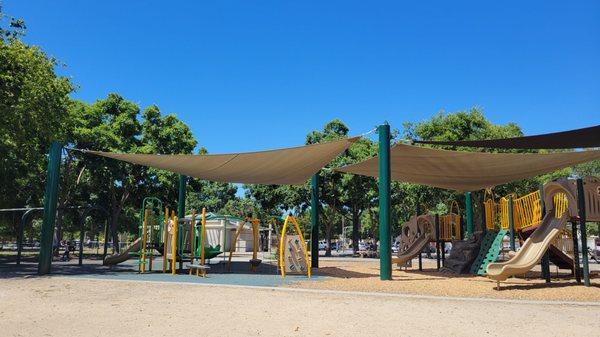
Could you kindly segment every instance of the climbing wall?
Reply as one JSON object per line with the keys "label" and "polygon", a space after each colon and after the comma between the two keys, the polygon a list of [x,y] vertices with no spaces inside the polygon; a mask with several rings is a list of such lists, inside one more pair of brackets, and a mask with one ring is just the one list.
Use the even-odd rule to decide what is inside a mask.
{"label": "climbing wall", "polygon": [[507,230],[502,229],[498,231],[487,231],[482,241],[481,247],[478,255],[471,267],[471,273],[479,275],[485,275],[488,264],[496,261],[499,255],[502,248],[503,237],[507,234]]}
{"label": "climbing wall", "polygon": [[308,266],[304,253],[301,242],[298,235],[286,235],[284,243],[284,249],[285,271],[287,273],[299,273],[304,274],[307,272]]}

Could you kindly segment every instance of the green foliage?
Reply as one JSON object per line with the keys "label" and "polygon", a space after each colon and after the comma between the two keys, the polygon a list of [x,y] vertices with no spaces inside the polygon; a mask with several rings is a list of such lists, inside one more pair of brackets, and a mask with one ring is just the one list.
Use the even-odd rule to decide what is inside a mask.
{"label": "green foliage", "polygon": [[25,204],[38,204],[42,198],[45,164],[45,155],[52,140],[63,139],[69,126],[68,120],[70,99],[69,94],[73,91],[74,87],[67,78],[58,76],[53,72],[57,62],[50,58],[37,47],[28,46],[15,39],[8,41],[0,40],[0,184],[2,188],[0,195],[0,206],[5,207],[21,206]]}
{"label": "green foliage", "polygon": [[25,35],[26,27],[24,20],[18,18],[12,17],[8,20],[8,24],[5,23],[8,17],[3,11],[2,3],[0,3],[0,40],[5,41],[3,42],[14,40],[21,36]]}
{"label": "green foliage", "polygon": [[237,187],[233,184],[194,180],[190,183],[190,187],[188,190],[186,201],[186,205],[188,209],[195,209],[199,210],[204,207],[210,212],[223,213],[229,213],[225,208],[231,201],[236,200]]}

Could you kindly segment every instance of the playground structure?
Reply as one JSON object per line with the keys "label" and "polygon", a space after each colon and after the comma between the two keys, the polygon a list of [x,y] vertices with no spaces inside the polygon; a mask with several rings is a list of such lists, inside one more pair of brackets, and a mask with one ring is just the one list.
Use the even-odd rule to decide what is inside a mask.
{"label": "playground structure", "polygon": [[[281,235],[279,243],[278,262],[278,266],[283,277],[290,273],[298,273],[305,274],[310,278],[312,273],[311,270],[311,264],[308,258],[307,246],[299,224],[296,218],[290,215],[287,215],[281,230]],[[296,233],[295,235],[288,235],[288,229],[290,222],[293,226],[293,228]]]}
{"label": "playground structure", "polygon": [[[431,242],[435,242],[437,254],[437,269],[440,269],[442,263],[445,259],[445,246],[447,242],[451,242],[462,238],[462,234],[460,210],[457,203],[453,201],[450,206],[449,213],[441,216],[427,213],[420,215],[414,215],[406,222],[401,227],[402,233],[400,239],[400,247],[396,258],[392,258],[392,263],[394,263],[399,267],[407,267],[410,262],[415,256],[419,256],[419,270],[422,270],[421,256],[420,254]],[[452,212],[455,206],[457,212]]]}
{"label": "playground structure", "polygon": [[[600,179],[591,177],[577,180],[563,179],[547,183],[543,188],[544,198],[535,203],[535,197],[526,196],[532,201],[526,201],[522,204],[530,206],[520,208],[529,211],[523,213],[522,219],[534,220],[530,224],[526,221],[520,222],[522,228],[536,226],[535,230],[525,241],[521,249],[513,255],[508,261],[499,263],[490,263],[487,267],[487,276],[499,282],[505,280],[511,276],[525,273],[542,260],[543,256],[560,235],[566,222],[570,221],[572,225],[574,249],[573,257],[575,269],[573,272],[579,280],[578,261],[578,254],[576,228],[577,222],[584,223],[588,221],[600,221]],[[583,251],[583,272],[586,283],[589,283],[589,276],[587,251]],[[508,218],[512,233],[512,229],[515,218],[511,211]],[[582,243],[586,241],[586,233],[582,229],[581,234]],[[511,248],[514,247],[514,237],[511,237]],[[541,217],[542,221],[536,221]]]}
{"label": "playground structure", "polygon": [[[174,211],[167,208],[162,209],[163,202],[159,199],[151,197],[143,199],[140,215],[139,234],[137,239],[119,254],[105,256],[103,265],[114,265],[125,261],[133,257],[138,257],[138,273],[152,272],[156,250],[162,255],[162,272],[174,275],[183,270],[184,261],[190,261],[187,265],[189,275],[206,276],[210,266],[207,261],[221,254],[221,245],[212,246],[208,244],[206,228],[207,220],[206,208],[202,209],[199,223],[196,217],[196,210],[191,210],[191,217],[178,218]],[[287,215],[280,231],[277,227],[277,222],[274,218],[269,221],[270,228],[274,227],[277,238],[277,249],[275,253],[278,269],[283,277],[287,274],[305,274],[310,277],[311,271],[308,250],[302,231],[296,218],[291,215]],[[236,245],[246,224],[251,223],[253,240],[252,251],[252,257],[249,261],[252,271],[257,271],[258,266],[262,263],[257,254],[260,247],[260,220],[251,217],[240,220],[230,245],[229,254],[227,265],[230,269],[233,255],[236,250]],[[295,231],[295,236],[288,233],[290,228]],[[227,242],[223,237],[223,243]]]}
{"label": "playground structure", "polygon": [[[600,221],[600,179],[590,177],[579,181],[563,179],[547,183],[538,190],[519,198],[515,194],[500,198],[498,203],[494,202],[493,196],[488,190],[484,196],[489,196],[483,203],[483,232],[474,232],[461,241],[459,233],[461,220],[456,212],[440,217],[429,214],[413,216],[403,225],[398,256],[391,260],[400,267],[408,265],[415,256],[419,256],[419,270],[421,270],[421,251],[431,242],[436,242],[439,269],[440,254],[444,266],[441,270],[445,272],[466,273],[485,275],[499,282],[513,275],[525,274],[541,261],[544,277],[549,281],[548,260],[560,268],[569,269],[580,281],[581,273],[578,260],[577,221]],[[453,242],[449,266],[445,264],[443,251],[439,250],[440,243],[447,240]],[[517,252],[515,240],[518,236],[524,241]],[[507,262],[496,262],[502,254],[510,256]],[[572,233],[565,228],[566,222],[571,222]],[[504,246],[504,239],[508,236],[510,244],[508,248]],[[587,259],[587,252],[583,252],[583,258]],[[584,266],[583,275],[589,273]],[[586,240],[583,232],[581,240]]]}
{"label": "playground structure", "polygon": [[252,271],[256,271],[262,260],[258,259],[257,255],[260,238],[260,232],[259,228],[260,224],[260,220],[249,216],[240,222],[236,231],[234,235],[233,243],[230,248],[228,263],[228,269],[231,270],[231,263],[234,251],[239,238],[241,233],[244,228],[245,224],[250,223],[252,228],[252,236],[253,240],[252,251],[252,257],[249,261]]}
{"label": "playground structure", "polygon": [[[163,202],[159,199],[151,197],[143,199],[140,215],[139,234],[137,239],[128,247],[118,254],[104,257],[103,265],[114,265],[125,261],[132,257],[138,256],[138,273],[152,272],[155,253],[157,250],[162,256],[162,272],[176,274],[178,269],[182,271],[184,259],[190,261],[193,269],[209,269],[205,267],[197,267],[194,261],[198,261],[204,266],[206,259],[211,259],[222,253],[220,245],[210,246],[205,244],[206,232],[206,212],[203,208],[200,225],[196,220],[196,211],[192,210],[191,219],[178,218],[173,211],[168,208],[162,208]],[[176,267],[179,261],[179,268]]]}

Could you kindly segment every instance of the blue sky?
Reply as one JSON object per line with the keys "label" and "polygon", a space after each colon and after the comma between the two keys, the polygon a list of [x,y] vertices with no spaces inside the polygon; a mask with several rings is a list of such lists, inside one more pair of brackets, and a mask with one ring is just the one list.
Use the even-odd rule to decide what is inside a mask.
{"label": "blue sky", "polygon": [[70,76],[80,88],[74,97],[90,102],[116,92],[141,105],[157,104],[166,113],[173,112],[190,125],[199,142],[213,153],[257,150],[302,144],[308,131],[320,128],[330,119],[339,118],[346,122],[354,134],[360,134],[386,120],[399,129],[405,121],[421,122],[441,110],[449,112],[479,106],[484,108],[487,117],[496,123],[517,122],[528,135],[600,124],[600,1],[427,1],[404,3],[397,1],[143,1],[49,1],[3,0],[5,14],[24,18],[28,26],[27,42],[39,45],[48,53],[66,64],[61,73]]}

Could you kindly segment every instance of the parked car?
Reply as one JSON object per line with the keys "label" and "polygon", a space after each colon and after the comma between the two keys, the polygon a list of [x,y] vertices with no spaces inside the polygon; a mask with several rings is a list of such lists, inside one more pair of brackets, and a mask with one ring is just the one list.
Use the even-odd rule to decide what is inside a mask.
{"label": "parked car", "polygon": [[320,240],[318,244],[318,249],[321,250],[326,250],[327,246],[326,240]]}

